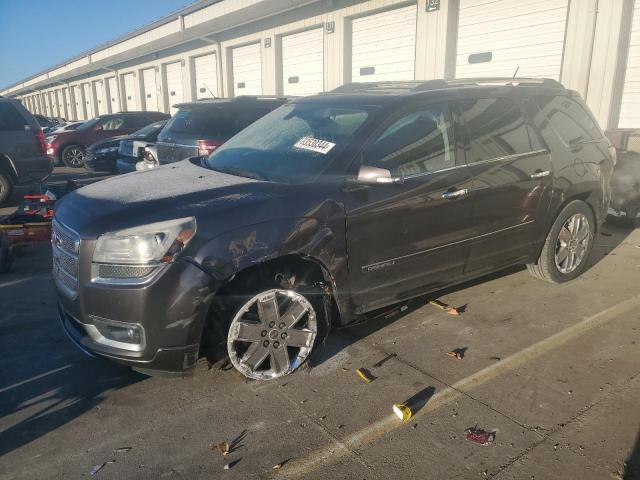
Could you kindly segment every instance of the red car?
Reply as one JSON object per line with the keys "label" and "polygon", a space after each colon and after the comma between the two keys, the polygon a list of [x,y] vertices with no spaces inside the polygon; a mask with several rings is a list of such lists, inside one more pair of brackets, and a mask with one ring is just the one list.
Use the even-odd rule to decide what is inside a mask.
{"label": "red car", "polygon": [[130,134],[149,124],[162,120],[168,119],[169,115],[159,112],[124,112],[99,116],[81,125],[77,130],[52,133],[46,137],[47,147],[47,155],[69,167],[80,168],[84,163],[84,156],[86,148],[97,141],[120,135]]}

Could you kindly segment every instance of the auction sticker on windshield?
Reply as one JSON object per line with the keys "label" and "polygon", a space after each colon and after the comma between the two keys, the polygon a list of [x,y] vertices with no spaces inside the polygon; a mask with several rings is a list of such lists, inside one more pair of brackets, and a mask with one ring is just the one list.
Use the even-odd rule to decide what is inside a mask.
{"label": "auction sticker on windshield", "polygon": [[307,136],[300,139],[295,143],[294,148],[316,152],[324,155],[331,151],[331,150],[336,144],[331,142],[317,139],[312,137]]}

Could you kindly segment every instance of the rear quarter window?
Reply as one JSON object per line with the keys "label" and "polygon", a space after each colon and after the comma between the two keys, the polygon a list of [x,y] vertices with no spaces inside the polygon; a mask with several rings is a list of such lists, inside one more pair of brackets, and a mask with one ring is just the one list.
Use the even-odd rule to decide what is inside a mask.
{"label": "rear quarter window", "polygon": [[206,108],[199,107],[189,107],[180,109],[168,122],[166,130],[176,134],[199,136],[228,138],[242,130],[272,110],[268,107],[260,107],[252,108],[232,106],[214,106]]}
{"label": "rear quarter window", "polygon": [[2,102],[0,105],[0,131],[23,131],[28,123],[21,113],[15,108],[15,106],[8,102]]}
{"label": "rear quarter window", "polygon": [[600,128],[586,108],[579,100],[568,96],[539,96],[534,98],[535,103],[549,121],[551,125],[565,143],[569,145],[587,141],[601,139],[603,134]]}

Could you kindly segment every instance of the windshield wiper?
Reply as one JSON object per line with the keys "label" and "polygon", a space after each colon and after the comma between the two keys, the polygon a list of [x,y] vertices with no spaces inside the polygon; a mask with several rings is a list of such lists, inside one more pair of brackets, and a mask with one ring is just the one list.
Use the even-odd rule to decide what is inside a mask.
{"label": "windshield wiper", "polygon": [[262,175],[258,173],[242,169],[236,167],[224,166],[209,166],[212,170],[237,176],[249,178],[253,179],[258,180],[268,181],[268,179]]}

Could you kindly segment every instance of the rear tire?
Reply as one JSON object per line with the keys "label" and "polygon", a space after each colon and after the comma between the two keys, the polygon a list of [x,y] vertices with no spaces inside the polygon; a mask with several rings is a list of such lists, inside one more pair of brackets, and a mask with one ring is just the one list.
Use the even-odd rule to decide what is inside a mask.
{"label": "rear tire", "polygon": [[84,162],[85,148],[80,145],[69,145],[63,149],[61,156],[62,163],[66,166],[72,168],[80,168],[84,166]]}
{"label": "rear tire", "polygon": [[588,205],[582,201],[576,200],[566,205],[557,217],[548,234],[539,257],[535,263],[526,266],[533,277],[553,283],[561,283],[572,280],[582,274],[588,266],[588,262],[594,241],[595,229],[595,220],[592,212]]}
{"label": "rear tire", "polygon": [[13,182],[10,176],[4,171],[0,171],[0,205],[8,201],[11,195],[13,188]]}

